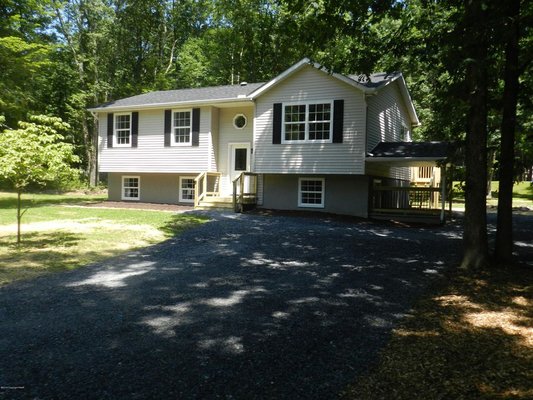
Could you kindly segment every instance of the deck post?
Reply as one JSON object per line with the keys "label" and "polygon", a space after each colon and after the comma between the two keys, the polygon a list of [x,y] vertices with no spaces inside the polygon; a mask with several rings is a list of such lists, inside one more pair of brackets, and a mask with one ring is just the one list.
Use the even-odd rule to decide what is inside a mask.
{"label": "deck post", "polygon": [[195,208],[198,207],[199,203],[198,198],[198,190],[199,184],[197,180],[198,179],[195,179],[195,183],[194,198],[194,206]]}
{"label": "deck post", "polygon": [[254,202],[257,203],[257,196],[258,180],[258,176],[256,175],[253,176],[254,182]]}
{"label": "deck post", "polygon": [[445,217],[446,195],[446,164],[444,164],[440,167],[441,171],[441,183],[440,181],[441,187],[441,209],[440,222],[443,223],[445,222]]}
{"label": "deck post", "polygon": [[238,212],[237,207],[237,182],[235,179],[233,182],[233,206],[234,212]]}
{"label": "deck post", "polygon": [[240,174],[240,182],[239,180],[240,186],[240,192],[239,197],[241,205],[241,208],[244,202],[244,200],[245,176],[246,176],[244,172]]}

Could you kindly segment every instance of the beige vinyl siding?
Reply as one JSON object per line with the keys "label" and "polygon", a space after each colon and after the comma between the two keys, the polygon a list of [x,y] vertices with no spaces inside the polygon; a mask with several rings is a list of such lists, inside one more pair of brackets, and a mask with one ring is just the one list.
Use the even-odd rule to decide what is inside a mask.
{"label": "beige vinyl siding", "polygon": [[[230,167],[229,162],[229,143],[249,143],[251,148],[253,147],[253,107],[239,107],[237,108],[221,108],[219,111],[219,125],[218,148],[218,171],[222,173],[221,188],[221,192],[226,195],[232,192],[232,184],[228,175]],[[242,129],[238,129],[233,126],[233,120],[236,114],[244,114],[247,119],[247,125]]]}
{"label": "beige vinyl siding", "polygon": [[219,160],[218,156],[219,144],[219,109],[215,107],[211,107],[211,130],[209,150],[209,157],[210,159],[208,167],[208,171],[218,171]]}
{"label": "beige vinyl siding", "polygon": [[[367,98],[368,110],[367,115],[368,119],[367,124],[367,151],[371,151],[380,141],[391,142],[402,141],[401,134],[402,127],[406,127],[411,132],[411,122],[397,83],[393,82],[377,92],[377,94]],[[410,176],[409,168],[405,167],[394,167],[372,164],[368,163],[366,167],[366,173],[370,175],[409,180]],[[410,133],[407,139],[410,142]]]}
{"label": "beige vinyl siding", "polygon": [[372,150],[380,141],[391,142],[402,141],[400,134],[402,125],[411,130],[411,125],[410,118],[399,90],[397,83],[393,82],[376,93],[378,94],[367,97],[368,111],[368,128],[367,151]]}
{"label": "beige vinyl siding", "polygon": [[[284,174],[267,174],[263,176],[264,194],[262,207],[269,209],[314,211],[357,216],[366,218],[368,214],[369,181],[367,176],[339,175],[306,175]],[[298,190],[299,188],[299,178],[315,179],[317,178],[324,179],[324,207],[316,208],[302,207],[298,206],[299,198]]]}
{"label": "beige vinyl siding", "polygon": [[[179,180],[180,176],[184,176],[188,177],[191,175],[183,174],[164,174],[143,173],[134,175],[139,177],[140,183],[139,191],[140,197],[138,202],[160,203],[167,204],[179,204],[191,206],[191,203],[184,202],[182,203],[179,202]],[[122,176],[132,176],[132,173],[110,173],[108,176],[108,199],[112,201],[122,201],[121,197],[122,187]]]}
{"label": "beige vinyl siding", "polygon": [[104,172],[125,172],[138,173],[145,172],[186,173],[206,171],[209,167],[209,162],[211,127],[211,107],[200,107],[200,127],[199,146],[180,146],[164,147],[164,109],[139,111],[138,147],[107,148],[107,113],[99,113],[99,171]]}
{"label": "beige vinyl siding", "polygon": [[260,206],[262,206],[264,201],[264,175],[260,174],[259,176],[258,174],[257,191],[257,204]]}
{"label": "beige vinyl siding", "polygon": [[388,165],[373,162],[366,165],[366,174],[371,176],[378,177],[382,177],[398,179],[405,180],[410,180],[411,172],[409,167],[392,167]]}
{"label": "beige vinyl siding", "polygon": [[[365,138],[365,102],[363,92],[348,85],[312,67],[308,66],[299,71],[259,97],[256,101],[254,149],[253,159],[254,163],[254,172],[261,173],[300,173],[343,174],[364,174]],[[273,103],[344,100],[343,143],[310,143],[272,144]]]}

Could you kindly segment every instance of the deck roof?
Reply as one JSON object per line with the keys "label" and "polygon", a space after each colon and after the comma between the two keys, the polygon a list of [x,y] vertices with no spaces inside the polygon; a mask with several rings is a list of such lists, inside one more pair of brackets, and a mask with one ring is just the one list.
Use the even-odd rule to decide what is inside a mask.
{"label": "deck roof", "polygon": [[366,162],[378,162],[390,164],[394,164],[397,166],[410,166],[432,164],[449,159],[452,150],[449,142],[439,142],[434,141],[430,142],[381,142],[370,151],[367,154]]}

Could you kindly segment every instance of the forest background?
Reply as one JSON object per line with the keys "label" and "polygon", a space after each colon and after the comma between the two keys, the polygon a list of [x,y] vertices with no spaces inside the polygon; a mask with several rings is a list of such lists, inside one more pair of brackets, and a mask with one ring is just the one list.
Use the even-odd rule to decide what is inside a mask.
{"label": "forest background", "polygon": [[[532,31],[533,3],[525,1],[466,0],[124,0],[2,0],[0,9],[0,130],[16,128],[19,121],[28,121],[31,115],[43,114],[60,118],[71,126],[65,139],[74,146],[87,185],[96,185],[96,122],[88,107],[147,91],[267,81],[303,57],[308,57],[337,72],[366,74],[379,71],[403,71],[422,125],[413,132],[416,140],[448,140],[467,145],[465,244],[475,249],[471,255],[465,254],[465,264],[487,264],[486,227],[482,221],[484,214],[483,182],[492,175],[503,183],[521,179],[532,180],[533,156],[533,36]],[[501,236],[506,239],[511,228],[510,203],[502,200]],[[480,162],[488,164],[485,172],[478,172]],[[468,154],[481,157],[470,157],[472,176],[468,171]]]}

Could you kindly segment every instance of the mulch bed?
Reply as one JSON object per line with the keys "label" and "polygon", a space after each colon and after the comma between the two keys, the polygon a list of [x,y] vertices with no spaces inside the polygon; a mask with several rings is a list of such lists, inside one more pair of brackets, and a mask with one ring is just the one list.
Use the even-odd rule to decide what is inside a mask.
{"label": "mulch bed", "polygon": [[450,276],[433,294],[420,301],[413,310],[412,315],[393,331],[392,340],[382,352],[379,363],[349,389],[345,393],[345,400],[408,399],[533,399],[532,367],[533,363],[533,318],[532,307],[533,281],[530,268],[517,266],[499,269],[489,269],[479,272],[465,272]]}

